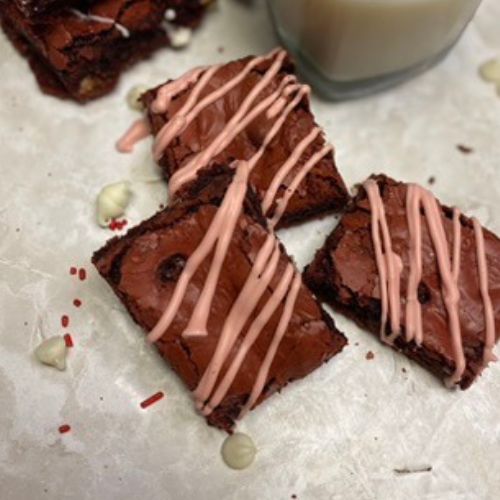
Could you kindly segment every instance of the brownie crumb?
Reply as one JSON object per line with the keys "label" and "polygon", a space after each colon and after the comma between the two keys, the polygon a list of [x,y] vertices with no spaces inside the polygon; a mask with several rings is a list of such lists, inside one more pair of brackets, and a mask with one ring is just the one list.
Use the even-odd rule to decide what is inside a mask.
{"label": "brownie crumb", "polygon": [[292,494],[291,497],[292,499],[296,499],[297,497],[297,495],[296,494]]}
{"label": "brownie crumb", "polygon": [[435,183],[436,179],[434,176],[432,176],[428,178],[427,182],[429,185],[433,185]]}
{"label": "brownie crumb", "polygon": [[354,344],[355,346],[359,346],[359,342],[355,342]]}
{"label": "brownie crumb", "polygon": [[393,469],[394,472],[399,475],[413,474],[418,473],[431,472],[432,470],[432,466],[426,466],[428,467],[413,468],[409,468]]}
{"label": "brownie crumb", "polygon": [[373,352],[372,351],[368,351],[365,356],[366,360],[370,360],[374,359],[375,356]]}
{"label": "brownie crumb", "polygon": [[464,154],[470,154],[474,152],[474,149],[468,146],[461,144],[459,144],[455,147],[457,147],[457,150]]}
{"label": "brownie crumb", "polygon": [[407,373],[406,367],[405,369],[404,367],[401,369],[402,373]]}

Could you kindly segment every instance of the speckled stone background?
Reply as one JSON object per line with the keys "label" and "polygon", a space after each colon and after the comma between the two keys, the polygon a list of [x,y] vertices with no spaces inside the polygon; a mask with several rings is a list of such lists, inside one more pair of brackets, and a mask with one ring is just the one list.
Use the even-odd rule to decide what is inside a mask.
{"label": "speckled stone background", "polygon": [[[339,316],[335,318],[352,342],[342,355],[305,380],[292,385],[249,416],[241,427],[254,438],[260,452],[252,468],[239,473],[225,468],[218,454],[224,435],[206,426],[193,409],[190,396],[153,350],[144,345],[143,336],[89,264],[89,257],[112,233],[95,225],[94,200],[102,185],[124,179],[132,179],[135,196],[127,217],[133,225],[156,211],[167,193],[149,156],[149,144],[142,144],[133,155],[119,156],[113,149],[114,141],[136,115],[125,104],[125,94],[134,84],[154,84],[198,65],[266,51],[277,44],[262,1],[221,0],[187,51],[165,51],[127,73],[115,94],[83,108],[40,95],[25,63],[0,36],[0,169],[0,499],[5,500],[51,499],[226,499],[352,499],[497,499],[500,491],[500,365],[492,366],[470,391],[450,393],[423,370],[387,349]],[[383,171],[397,178],[425,183],[435,176],[434,192],[447,203],[458,205],[500,233],[500,101],[493,87],[479,80],[476,69],[485,60],[500,53],[500,2],[485,0],[476,18],[450,56],[437,67],[409,83],[391,91],[354,102],[334,104],[314,100],[314,110],[336,148],[339,166],[351,186],[373,172]],[[62,333],[60,317],[68,313],[75,345],[64,374],[37,364],[31,352],[43,337]],[[280,233],[301,266],[306,263],[335,223],[334,217]],[[144,412],[138,404],[157,390],[165,390],[166,398]],[[68,274],[71,265],[88,269],[88,279],[82,282]],[[393,469],[432,467],[431,471],[399,476]],[[72,432],[61,437],[57,430],[63,422],[72,425]],[[475,151],[467,156],[457,150],[456,144],[471,146]],[[84,302],[79,310],[71,304],[76,296]],[[374,351],[374,360],[365,360],[366,352]]]}

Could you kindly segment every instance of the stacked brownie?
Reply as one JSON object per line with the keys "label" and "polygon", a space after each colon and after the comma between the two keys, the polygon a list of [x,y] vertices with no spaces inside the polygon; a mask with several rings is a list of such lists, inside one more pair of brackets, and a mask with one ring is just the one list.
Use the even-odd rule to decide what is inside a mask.
{"label": "stacked brownie", "polygon": [[194,28],[200,21],[208,2],[201,0],[84,0],[65,2],[57,0],[36,1],[32,0],[20,0],[12,1],[2,0],[0,4],[0,15],[4,31],[18,49],[28,60],[42,90],[50,94],[83,102],[102,96],[113,89],[121,72],[136,61],[144,59],[155,50],[170,43],[165,24],[165,13],[169,13],[167,22]]}

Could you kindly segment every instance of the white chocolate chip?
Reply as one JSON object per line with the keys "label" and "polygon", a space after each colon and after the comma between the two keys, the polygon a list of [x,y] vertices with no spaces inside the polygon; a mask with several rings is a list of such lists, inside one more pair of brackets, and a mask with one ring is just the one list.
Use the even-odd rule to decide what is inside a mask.
{"label": "white chocolate chip", "polygon": [[111,184],[103,188],[97,198],[97,221],[100,226],[106,227],[112,219],[119,217],[124,214],[125,210],[129,203],[132,193],[130,187],[130,183],[127,181]]}
{"label": "white chocolate chip", "polygon": [[244,469],[250,466],[254,460],[257,450],[252,440],[248,435],[241,433],[236,433],[227,437],[222,446],[221,453],[224,461],[228,467],[239,470]]}
{"label": "white chocolate chip", "polygon": [[139,100],[142,95],[148,90],[148,87],[142,85],[138,85],[131,88],[127,95],[126,99],[128,104],[131,109],[138,111],[143,111],[144,107],[143,103]]}
{"label": "white chocolate chip", "polygon": [[170,8],[166,10],[165,15],[165,19],[168,21],[172,21],[176,19],[177,15],[175,10],[171,8]]}
{"label": "white chocolate chip", "polygon": [[177,48],[182,48],[186,46],[190,43],[192,36],[192,29],[185,27],[177,27],[168,30],[169,39],[172,47]]}
{"label": "white chocolate chip", "polygon": [[43,341],[34,351],[36,358],[42,363],[56,368],[62,371],[66,369],[66,363],[67,347],[63,336],[54,336]]}
{"label": "white chocolate chip", "polygon": [[484,80],[488,82],[492,82],[500,85],[500,59],[493,59],[486,62],[481,66],[479,71],[481,76]]}

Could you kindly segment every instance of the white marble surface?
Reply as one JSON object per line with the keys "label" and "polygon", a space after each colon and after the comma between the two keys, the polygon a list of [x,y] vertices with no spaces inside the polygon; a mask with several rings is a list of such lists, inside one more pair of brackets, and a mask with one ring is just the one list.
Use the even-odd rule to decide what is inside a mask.
{"label": "white marble surface", "polygon": [[[495,499],[500,492],[500,364],[490,368],[476,385],[465,393],[450,393],[423,370],[385,348],[341,317],[335,318],[352,342],[343,354],[305,380],[294,384],[250,415],[242,426],[260,448],[256,461],[248,471],[236,472],[225,467],[218,453],[224,437],[195,414],[188,393],[154,352],[143,344],[143,337],[105,284],[90,267],[89,257],[111,234],[95,225],[94,198],[104,184],[130,178],[136,193],[127,218],[134,224],[154,212],[165,196],[165,187],[159,182],[145,143],[132,156],[118,156],[112,142],[136,115],[124,105],[127,90],[136,83],[154,84],[196,65],[265,51],[276,43],[262,1],[222,0],[186,52],[165,51],[126,74],[115,94],[83,108],[40,95],[25,64],[0,36],[0,163],[0,496],[1,500],[66,499],[288,499],[293,493],[300,499]],[[314,110],[337,148],[339,165],[350,185],[379,170],[399,178],[425,183],[430,176],[437,178],[433,190],[445,201],[476,215],[493,230],[500,231],[500,101],[493,88],[477,77],[478,64],[500,52],[500,2],[485,0],[477,17],[451,55],[438,67],[402,87],[359,101],[336,104],[314,101]],[[61,333],[60,315],[69,314],[75,344],[64,373],[38,365],[31,352],[43,337]],[[301,265],[308,261],[334,223],[332,218],[283,232],[285,243]],[[160,389],[168,396],[145,412],[138,402]],[[90,276],[84,283],[68,275],[70,265],[86,267]],[[395,468],[431,466],[433,471],[397,476]],[[474,147],[474,154],[463,155],[455,147],[459,143]],[[73,431],[61,437],[56,428],[67,422]],[[76,296],[84,301],[80,310],[71,305]],[[375,360],[365,361],[367,350],[375,352]]]}

